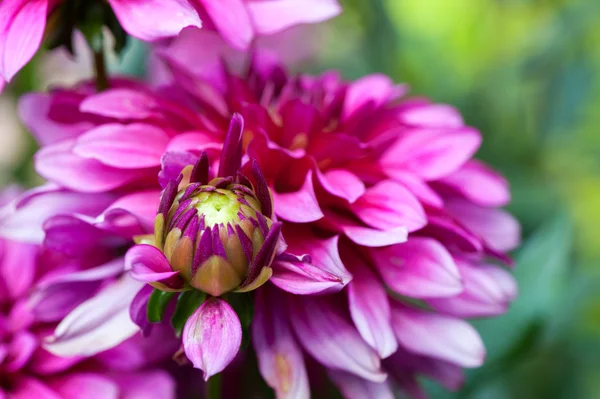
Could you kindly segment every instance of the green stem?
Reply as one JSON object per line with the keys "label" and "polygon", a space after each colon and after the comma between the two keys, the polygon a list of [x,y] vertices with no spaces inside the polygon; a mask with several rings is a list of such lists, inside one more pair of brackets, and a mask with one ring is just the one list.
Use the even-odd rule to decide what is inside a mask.
{"label": "green stem", "polygon": [[216,374],[209,379],[206,383],[206,396],[205,394],[206,399],[221,399],[221,374]]}
{"label": "green stem", "polygon": [[100,51],[94,51],[93,55],[94,59],[94,66],[96,78],[96,88],[98,92],[102,91],[108,88],[109,86],[104,53],[101,49]]}

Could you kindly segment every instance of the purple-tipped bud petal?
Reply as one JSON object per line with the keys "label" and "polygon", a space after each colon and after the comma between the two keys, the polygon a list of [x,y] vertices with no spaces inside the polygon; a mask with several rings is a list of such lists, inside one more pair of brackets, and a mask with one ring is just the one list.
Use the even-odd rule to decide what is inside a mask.
{"label": "purple-tipped bud petal", "polygon": [[186,355],[196,368],[203,370],[205,380],[220,372],[235,358],[241,345],[242,333],[241,324],[237,315],[230,305],[226,302],[217,298],[211,298],[202,304],[186,322],[183,332],[183,345]]}
{"label": "purple-tipped bud petal", "polygon": [[222,177],[235,176],[241,165],[241,159],[242,147],[241,138],[244,126],[244,120],[242,116],[236,113],[232,117],[227,134],[224,141],[223,150],[221,154],[219,170],[218,176]]}
{"label": "purple-tipped bud petal", "polygon": [[208,156],[206,152],[202,151],[199,158],[192,171],[190,177],[190,182],[195,183],[199,183],[203,185],[207,184],[209,180],[209,168],[210,166]]}
{"label": "purple-tipped bud petal", "polygon": [[257,197],[260,202],[262,208],[263,214],[272,219],[273,213],[273,200],[265,178],[261,171],[257,161],[254,158],[252,161],[252,173],[254,178],[256,182],[256,193]]}

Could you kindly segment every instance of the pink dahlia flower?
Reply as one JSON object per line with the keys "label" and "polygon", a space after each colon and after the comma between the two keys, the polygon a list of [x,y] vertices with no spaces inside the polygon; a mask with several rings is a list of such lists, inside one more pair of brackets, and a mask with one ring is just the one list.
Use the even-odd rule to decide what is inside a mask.
{"label": "pink dahlia flower", "polygon": [[[505,179],[483,163],[472,159],[481,142],[480,133],[465,124],[455,108],[405,96],[406,89],[382,75],[371,75],[354,82],[343,82],[335,72],[291,77],[269,58],[255,56],[245,74],[232,73],[220,63],[196,73],[172,53],[167,59],[175,80],[171,85],[153,90],[134,82],[114,80],[108,90],[96,94],[90,84],[24,97],[19,113],[43,147],[36,156],[36,169],[51,185],[18,201],[4,217],[9,227],[0,232],[14,236],[43,238],[47,247],[76,257],[94,250],[121,256],[130,246],[127,263],[136,279],[151,282],[157,289],[144,288],[133,300],[134,292],[118,287],[108,295],[101,291],[80,307],[110,302],[97,312],[112,323],[132,303],[131,314],[140,327],[150,327],[144,310],[148,302],[199,295],[184,319],[183,350],[195,366],[204,370],[206,378],[224,368],[237,352],[244,332],[249,333],[262,376],[280,397],[301,398],[310,396],[306,361],[319,365],[347,398],[390,397],[395,386],[418,398],[422,394],[415,377],[425,374],[452,390],[460,387],[463,369],[482,365],[486,350],[477,332],[465,319],[501,315],[516,295],[516,283],[504,266],[511,263],[506,253],[519,243],[519,224],[500,208],[511,199]],[[99,319],[93,324],[69,314],[70,335],[59,325],[50,348],[60,346],[62,354],[94,349],[94,330],[103,328]],[[281,226],[281,238],[272,260],[259,255],[273,226]],[[251,301],[255,307],[251,325],[237,317],[237,301]],[[267,268],[270,281],[249,292],[235,293]],[[117,342],[126,339],[133,332],[111,328]],[[252,232],[235,227],[249,219]],[[212,178],[229,179],[227,184],[207,180]],[[219,188],[219,198],[206,199]],[[252,249],[243,243],[251,237]],[[205,292],[212,295],[202,303]]]}
{"label": "pink dahlia flower", "polygon": [[[256,36],[273,34],[298,24],[320,22],[336,16],[342,11],[336,0],[172,0],[107,0],[120,24],[127,33],[136,38],[146,41],[152,41],[175,36],[185,27],[192,26],[200,28],[204,24],[205,28],[217,31],[232,45],[240,49],[246,49]],[[75,0],[2,0],[0,4],[0,91],[33,56],[39,48],[43,39],[48,16],[54,12],[60,13],[60,7],[71,7],[65,12],[72,19],[73,9],[82,6],[73,4]]]}
{"label": "pink dahlia flower", "polygon": [[[41,288],[65,284],[71,279],[70,273],[83,277],[82,273],[77,271],[82,265],[53,251],[41,248],[37,245],[2,239],[0,245],[0,398],[17,399],[42,398],[55,399],[90,398],[117,398],[121,399],[148,398],[175,398],[175,385],[168,373],[157,369],[147,368],[158,359],[148,349],[151,342],[156,343],[157,334],[145,341],[140,337],[134,337],[113,349],[94,357],[82,356],[63,358],[54,355],[43,348],[43,343],[52,333],[54,326],[70,309],[63,309],[79,292],[69,292],[67,286],[48,301],[40,302],[38,296]],[[4,192],[1,200],[8,200]],[[94,289],[88,283],[87,289]]]}

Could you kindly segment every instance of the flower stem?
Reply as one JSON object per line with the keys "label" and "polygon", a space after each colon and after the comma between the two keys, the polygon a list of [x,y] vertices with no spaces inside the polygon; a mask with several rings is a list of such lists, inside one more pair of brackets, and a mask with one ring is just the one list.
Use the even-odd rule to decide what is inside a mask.
{"label": "flower stem", "polygon": [[206,383],[206,396],[205,394],[206,399],[221,399],[221,374],[216,374],[209,379]]}
{"label": "flower stem", "polygon": [[104,52],[101,50],[93,52],[94,62],[94,66],[96,78],[96,88],[98,92],[102,91],[108,88],[109,86],[107,74],[106,67]]}

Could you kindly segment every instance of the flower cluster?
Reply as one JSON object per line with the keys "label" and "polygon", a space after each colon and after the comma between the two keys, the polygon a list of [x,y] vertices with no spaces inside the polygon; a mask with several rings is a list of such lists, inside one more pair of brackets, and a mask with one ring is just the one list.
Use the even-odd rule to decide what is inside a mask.
{"label": "flower cluster", "polygon": [[[46,349],[59,356],[92,356],[128,340],[141,329],[145,336],[172,331],[161,347],[182,364],[188,360],[208,378],[227,369],[240,352],[245,353],[244,337],[254,347],[261,376],[280,398],[306,398],[319,395],[320,384],[309,380],[309,369],[322,370],[346,398],[393,398],[397,388],[416,398],[424,395],[416,377],[424,375],[453,390],[462,385],[463,369],[481,366],[485,356],[483,341],[466,319],[502,315],[518,291],[508,268],[513,264],[507,253],[519,244],[519,224],[501,208],[511,200],[507,183],[501,175],[473,157],[482,142],[478,131],[466,125],[455,108],[407,96],[407,88],[378,73],[347,83],[334,70],[317,76],[291,75],[271,55],[258,50],[250,53],[246,70],[237,73],[229,62],[230,46],[245,48],[255,33],[271,33],[293,23],[317,21],[337,13],[336,2],[315,1],[314,14],[293,13],[295,1],[238,1],[231,1],[231,19],[218,19],[216,2],[190,0],[201,19],[225,39],[212,59],[194,59],[207,35],[189,28],[156,52],[169,71],[168,78],[153,86],[128,79],[110,79],[108,89],[98,92],[91,82],[21,98],[19,114],[42,146],[35,157],[35,169],[49,183],[20,197],[0,212],[0,234],[16,240],[43,241],[43,249],[61,254],[66,264],[82,258],[89,262],[64,275],[68,286],[43,286],[36,291],[38,303],[60,301],[69,312],[47,340]],[[133,11],[133,2],[110,1],[120,19],[119,7]]]}

